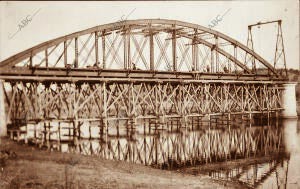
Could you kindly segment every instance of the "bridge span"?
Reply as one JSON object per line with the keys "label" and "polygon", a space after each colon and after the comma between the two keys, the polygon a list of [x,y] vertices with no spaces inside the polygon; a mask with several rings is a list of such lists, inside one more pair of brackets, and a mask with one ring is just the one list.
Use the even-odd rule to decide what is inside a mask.
{"label": "bridge span", "polygon": [[250,118],[256,113],[262,113],[282,115],[288,117],[296,116],[295,84],[288,83],[286,68],[271,64],[249,47],[222,33],[202,26],[181,21],[160,19],[142,19],[140,20],[129,20],[108,24],[101,25],[44,42],[0,62],[0,78],[3,85],[0,90],[2,111],[5,107],[5,113],[1,119],[7,121],[1,123],[1,134],[6,135],[6,122],[12,127],[16,127],[31,123],[42,123],[46,124],[53,121],[68,121],[74,125],[75,131],[83,121],[97,121],[107,129],[109,120],[121,119],[130,120],[135,123],[139,119],[155,119],[161,123],[179,117],[182,123],[189,123],[193,117],[208,117],[218,115],[225,115],[230,119],[231,115],[240,114],[247,114]]}

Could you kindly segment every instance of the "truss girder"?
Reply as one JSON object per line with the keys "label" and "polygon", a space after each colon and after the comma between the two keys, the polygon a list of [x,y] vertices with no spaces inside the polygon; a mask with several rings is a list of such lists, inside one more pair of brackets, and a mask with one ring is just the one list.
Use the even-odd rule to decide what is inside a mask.
{"label": "truss girder", "polygon": [[[25,67],[32,70],[31,76],[37,75],[34,71],[41,68],[47,68],[47,72],[56,75],[57,70],[51,70],[54,68],[62,68],[67,69],[65,76],[67,76],[72,70],[97,68],[103,70],[107,69],[124,70],[142,70],[152,72],[166,71],[172,73],[190,72],[205,73],[224,75],[228,74],[241,75],[257,75],[262,74],[256,70],[269,70],[265,74],[270,78],[282,78],[274,67],[251,49],[239,42],[222,33],[197,25],[178,21],[158,19],[149,19],[145,20],[134,20],[102,25],[45,42],[41,44],[19,53],[5,60],[0,63],[0,76],[17,74],[15,68],[20,67]],[[253,65],[249,65],[244,57],[252,56],[251,60],[257,69],[252,69]]]}

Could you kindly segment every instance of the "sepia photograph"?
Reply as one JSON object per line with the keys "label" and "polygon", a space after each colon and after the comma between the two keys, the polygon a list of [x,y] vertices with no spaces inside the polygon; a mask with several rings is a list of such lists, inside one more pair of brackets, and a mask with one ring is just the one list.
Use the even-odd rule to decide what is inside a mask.
{"label": "sepia photograph", "polygon": [[300,0],[200,0],[196,1],[0,1],[0,189],[220,189],[300,189],[300,26]]}

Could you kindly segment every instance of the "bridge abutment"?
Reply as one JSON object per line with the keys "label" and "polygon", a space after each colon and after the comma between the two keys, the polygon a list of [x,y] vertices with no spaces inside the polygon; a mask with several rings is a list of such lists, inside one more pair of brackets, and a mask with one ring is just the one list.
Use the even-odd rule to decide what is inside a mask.
{"label": "bridge abutment", "polygon": [[286,83],[282,85],[283,89],[282,96],[282,108],[284,108],[284,109],[281,114],[281,117],[286,118],[297,118],[296,103],[296,98],[295,89],[296,83]]}
{"label": "bridge abutment", "polygon": [[7,129],[6,118],[5,105],[4,88],[3,84],[4,86],[4,81],[2,80],[0,80],[0,136],[6,136],[7,134]]}

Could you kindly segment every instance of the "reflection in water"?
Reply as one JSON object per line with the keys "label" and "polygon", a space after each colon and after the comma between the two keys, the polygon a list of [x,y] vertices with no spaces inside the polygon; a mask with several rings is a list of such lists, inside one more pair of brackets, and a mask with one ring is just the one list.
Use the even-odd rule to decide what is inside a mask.
{"label": "reflection in water", "polygon": [[[246,188],[287,188],[287,180],[289,165],[289,157],[282,157],[270,156],[266,158],[260,157],[262,158],[256,158],[254,162],[248,159],[244,159],[244,161],[238,164],[231,166],[221,169],[219,167],[215,167],[215,170],[203,171],[198,171],[197,174],[201,173],[208,174],[212,177],[219,180],[225,180],[235,182]],[[247,160],[252,163],[248,164]]]}
{"label": "reflection in water", "polygon": [[[179,169],[183,172],[196,175],[200,173],[207,174],[216,179],[232,181],[237,183],[244,187],[253,188],[295,188],[300,187],[300,168],[299,163],[300,145],[299,126],[296,120],[287,120],[265,119],[264,115],[254,116],[249,119],[243,115],[232,115],[228,117],[222,115],[211,117],[193,117],[183,123],[182,119],[174,117],[164,121],[152,119],[142,120],[135,122],[131,120],[110,120],[108,127],[101,126],[101,123],[94,121],[84,122],[48,122],[36,124],[27,124],[25,140],[40,145],[40,147],[55,148],[63,152],[75,152],[87,155],[94,155],[107,159],[120,160],[147,165],[164,169]],[[79,127],[74,127],[77,123]]]}
{"label": "reflection in water", "polygon": [[290,154],[290,157],[288,171],[287,184],[287,188],[300,188],[300,120],[292,120],[286,119],[288,120],[284,120],[283,125],[284,129],[285,141],[285,147],[286,151]]}
{"label": "reflection in water", "polygon": [[300,134],[299,130],[300,126],[300,121],[289,119],[284,119],[280,125],[280,132],[283,132],[283,148],[278,155],[274,154],[265,158],[255,158],[255,160],[248,158],[244,158],[245,161],[235,162],[230,161],[223,165],[219,165],[212,167],[204,168],[206,167],[198,168],[194,167],[186,170],[185,171],[192,174],[198,174],[200,173],[207,174],[216,179],[221,180],[225,180],[235,182],[239,184],[244,188],[261,188],[265,189],[278,188],[300,188]]}

